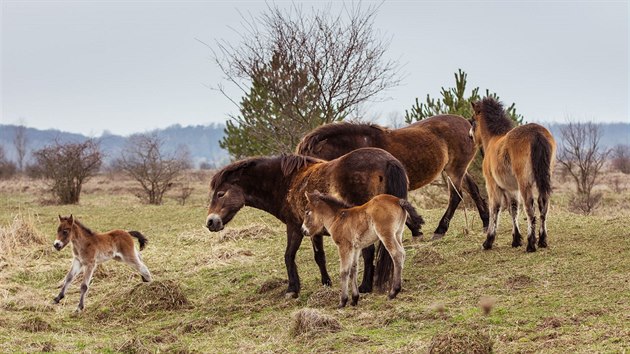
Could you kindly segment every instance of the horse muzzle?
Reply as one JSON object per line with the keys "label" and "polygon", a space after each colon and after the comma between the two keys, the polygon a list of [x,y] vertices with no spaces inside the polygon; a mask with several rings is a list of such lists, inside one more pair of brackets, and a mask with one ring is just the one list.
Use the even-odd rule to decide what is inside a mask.
{"label": "horse muzzle", "polygon": [[58,251],[60,251],[65,246],[61,241],[57,240],[53,243],[53,247]]}
{"label": "horse muzzle", "polygon": [[303,224],[301,227],[301,231],[304,236],[310,236],[310,232],[308,228]]}
{"label": "horse muzzle", "polygon": [[212,232],[216,232],[221,231],[224,227],[222,220],[219,216],[215,214],[212,214],[207,217],[206,223],[206,227]]}

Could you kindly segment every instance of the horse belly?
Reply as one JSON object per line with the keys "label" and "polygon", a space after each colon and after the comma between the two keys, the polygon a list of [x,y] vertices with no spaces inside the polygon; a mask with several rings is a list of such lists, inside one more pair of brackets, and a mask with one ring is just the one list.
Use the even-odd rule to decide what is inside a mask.
{"label": "horse belly", "polygon": [[518,191],[518,184],[517,180],[513,174],[509,171],[498,171],[493,173],[493,177],[495,181],[500,188],[504,190],[511,191]]}

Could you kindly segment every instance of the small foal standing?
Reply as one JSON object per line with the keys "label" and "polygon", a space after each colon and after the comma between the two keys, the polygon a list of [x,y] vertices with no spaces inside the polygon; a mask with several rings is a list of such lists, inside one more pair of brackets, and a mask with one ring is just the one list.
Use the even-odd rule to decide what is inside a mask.
{"label": "small foal standing", "polygon": [[424,223],[411,204],[407,201],[391,195],[383,194],[377,195],[363,205],[352,207],[344,202],[329,195],[316,192],[310,193],[305,193],[308,201],[302,230],[305,235],[311,235],[323,232],[324,228],[328,231],[338,247],[340,259],[340,270],[341,294],[339,307],[345,307],[348,300],[348,277],[352,284],[352,298],[351,305],[355,306],[359,298],[359,291],[357,281],[357,262],[362,249],[380,240],[393,259],[394,271],[392,286],[389,295],[389,299],[394,299],[401,289],[402,277],[402,270],[405,257],[405,251],[402,245],[402,236],[408,215],[418,226]]}
{"label": "small foal standing", "polygon": [[495,239],[500,209],[502,201],[509,209],[513,221],[512,247],[522,246],[521,236],[518,226],[518,203],[519,193],[524,205],[528,222],[528,237],[527,252],[536,252],[536,220],[534,204],[534,190],[538,191],[538,206],[540,213],[539,247],[547,247],[547,229],[546,220],[551,192],[551,177],[555,161],[556,142],[550,132],[543,126],[533,123],[516,127],[506,114],[501,103],[490,96],[473,104],[474,113],[470,135],[483,150],[483,170],[489,199],[490,219],[486,241],[482,244],[485,250],[490,249]]}
{"label": "small foal standing", "polygon": [[60,293],[53,301],[57,303],[64,298],[67,289],[74,278],[83,268],[84,276],[81,286],[80,301],[77,310],[81,311],[84,307],[84,301],[92,276],[97,265],[113,258],[126,263],[138,270],[145,282],[151,281],[151,275],[148,269],[141,259],[140,253],[134,248],[132,236],[138,239],[140,250],[144,250],[147,240],[139,231],[114,230],[104,233],[95,233],[80,223],[71,214],[68,218],[59,216],[59,223],[57,237],[53,245],[58,252],[71,242],[74,257],[71,268],[66,276]]}

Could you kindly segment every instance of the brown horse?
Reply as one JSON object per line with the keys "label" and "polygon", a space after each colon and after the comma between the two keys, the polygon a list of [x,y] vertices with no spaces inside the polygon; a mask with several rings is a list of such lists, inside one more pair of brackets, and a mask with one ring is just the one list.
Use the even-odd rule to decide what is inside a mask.
{"label": "brown horse", "polygon": [[319,234],[327,229],[338,248],[340,260],[340,271],[341,293],[339,307],[345,307],[348,300],[348,277],[352,285],[352,298],[351,305],[355,306],[358,302],[359,292],[357,281],[357,264],[360,251],[364,248],[380,240],[393,260],[394,274],[389,298],[394,299],[401,289],[402,279],[402,272],[405,256],[405,251],[401,241],[407,216],[420,220],[422,219],[408,201],[386,194],[377,195],[361,206],[352,206],[332,196],[315,192],[306,194],[308,202],[306,208],[302,230],[305,235]]}
{"label": "brown horse", "polygon": [[495,239],[500,209],[502,202],[508,205],[513,222],[512,247],[522,246],[522,239],[518,226],[518,198],[519,192],[528,218],[528,239],[527,252],[534,252],[536,248],[536,221],[534,203],[534,185],[539,193],[537,198],[541,222],[538,243],[539,247],[547,247],[547,231],[546,220],[551,192],[551,176],[555,162],[556,143],[550,132],[542,126],[534,123],[516,127],[506,114],[501,103],[492,98],[486,98],[473,104],[474,113],[470,135],[484,151],[483,168],[489,200],[490,212],[490,221],[486,240],[483,244],[484,249],[490,249]]}
{"label": "brown horse", "polygon": [[488,213],[486,201],[480,195],[478,186],[467,172],[468,167],[475,155],[476,149],[469,137],[470,123],[462,117],[453,115],[438,115],[399,129],[390,129],[373,124],[339,123],[324,125],[312,131],[303,138],[296,148],[296,153],[330,160],[355,149],[368,146],[381,148],[389,152],[403,163],[408,174],[410,190],[419,188],[433,181],[444,171],[450,179],[449,188],[449,204],[434,233],[433,239],[438,239],[444,236],[455,211],[461,200],[461,186],[465,189],[475,202],[485,230],[488,224]]}
{"label": "brown horse", "polygon": [[148,241],[139,231],[114,230],[104,233],[96,233],[92,231],[70,215],[69,217],[59,217],[59,223],[56,239],[53,244],[54,248],[58,251],[62,250],[71,241],[74,256],[71,268],[66,276],[60,292],[54,300],[55,304],[65,297],[65,292],[76,275],[83,269],[84,273],[79,304],[76,311],[82,311],[84,307],[84,300],[88,290],[90,282],[97,265],[111,259],[125,262],[137,270],[145,282],[151,281],[151,275],[148,269],[141,259],[140,253],[134,248],[132,236],[137,238],[142,251]]}
{"label": "brown horse", "polygon": [[[388,193],[404,199],[407,195],[408,181],[403,165],[385,150],[371,148],[357,150],[332,161],[325,161],[315,158],[297,155],[285,155],[277,157],[258,157],[245,159],[231,164],[216,173],[211,182],[212,194],[206,224],[209,230],[215,232],[221,230],[244,205],[267,211],[286,224],[287,240],[285,260],[289,281],[287,295],[296,297],[300,289],[300,284],[295,257],[303,237],[301,230],[306,202],[304,193],[315,189],[336,195],[349,204],[357,205],[365,203],[374,195]],[[331,286],[331,281],[327,272],[322,234],[311,236],[316,262],[320,269],[322,284]],[[374,268],[366,266],[365,272],[369,273],[371,290]],[[367,263],[372,264],[373,259],[369,259]],[[381,257],[385,261],[390,257]],[[414,228],[419,228],[419,222]]]}

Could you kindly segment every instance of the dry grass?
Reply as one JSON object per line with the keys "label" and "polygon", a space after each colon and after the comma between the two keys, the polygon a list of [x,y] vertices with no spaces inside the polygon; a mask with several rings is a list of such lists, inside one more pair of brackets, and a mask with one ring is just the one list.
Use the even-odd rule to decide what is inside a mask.
{"label": "dry grass", "polygon": [[17,248],[24,249],[31,245],[41,245],[45,243],[45,238],[41,232],[35,226],[36,223],[33,216],[29,214],[25,215],[21,213],[14,216],[12,224],[0,227],[0,258],[4,258],[9,257],[15,253]]}
{"label": "dry grass", "polygon": [[268,225],[260,223],[255,223],[244,227],[234,228],[227,228],[219,233],[218,242],[222,243],[227,242],[243,240],[257,240],[261,239],[270,238],[274,234],[274,230],[271,229]]}
{"label": "dry grass", "polygon": [[292,336],[311,336],[323,333],[340,331],[342,327],[340,323],[337,319],[318,310],[309,308],[304,308],[297,311],[292,314],[292,324],[290,332]]}
{"label": "dry grass", "polygon": [[460,353],[481,354],[488,354],[493,352],[493,343],[489,336],[476,330],[467,330],[465,331],[461,330],[453,330],[435,335],[431,341],[429,349],[429,354],[456,354]]}

